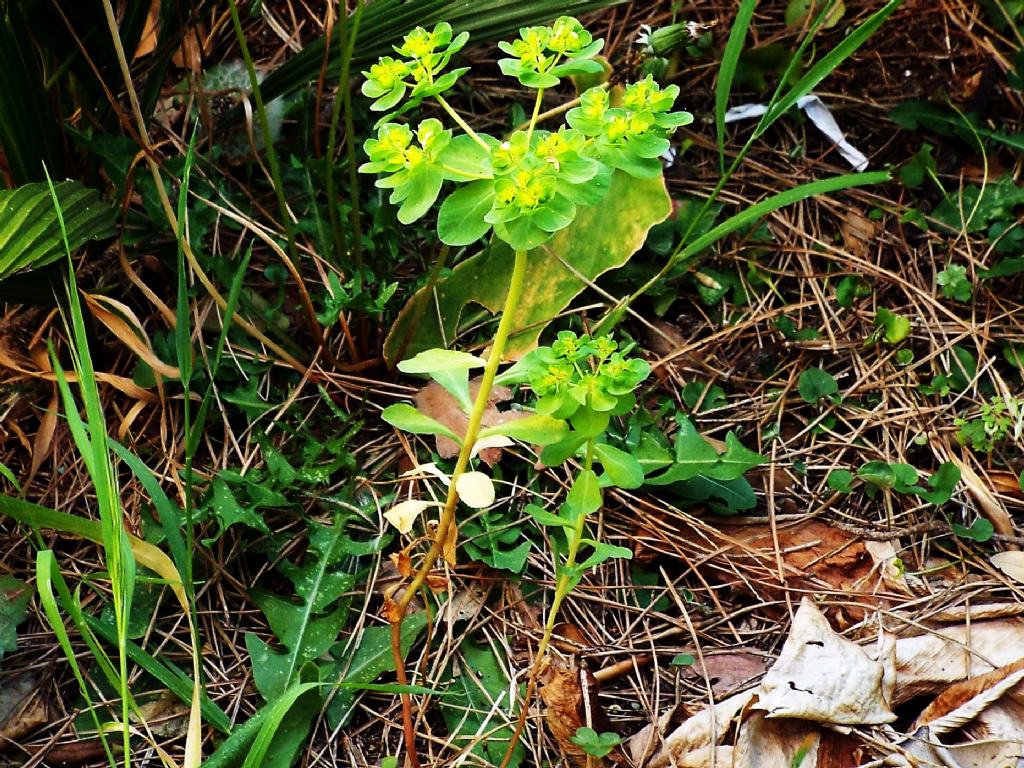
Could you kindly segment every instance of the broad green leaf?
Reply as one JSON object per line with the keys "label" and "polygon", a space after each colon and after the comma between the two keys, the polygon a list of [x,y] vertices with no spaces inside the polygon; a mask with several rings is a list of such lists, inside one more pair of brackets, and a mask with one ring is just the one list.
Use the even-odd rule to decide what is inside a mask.
{"label": "broad green leaf", "polygon": [[0,574],[0,663],[5,652],[14,652],[17,648],[16,626],[26,619],[29,603],[33,590],[26,584],[10,576]]}
{"label": "broad green leaf", "polygon": [[601,464],[605,474],[611,484],[624,489],[634,489],[642,486],[644,479],[644,471],[638,460],[630,454],[604,443],[599,443],[594,446],[595,459]]}
{"label": "broad green leaf", "polygon": [[577,476],[565,499],[565,506],[575,521],[580,515],[589,515],[597,511],[602,506],[602,495],[597,476],[592,470],[582,470]]}
{"label": "broad green leaf", "polygon": [[912,466],[905,463],[888,463],[876,460],[865,463],[857,472],[858,477],[875,486],[884,489],[891,489],[899,493],[910,493],[914,492],[918,477],[918,471]]}
{"label": "broad green leaf", "polygon": [[[513,318],[513,332],[506,349],[507,357],[517,359],[536,346],[538,338],[549,322],[598,276],[627,262],[643,243],[650,227],[664,219],[670,211],[669,199],[662,179],[637,181],[622,172],[612,176],[610,190],[598,206],[580,208],[573,224],[555,234],[549,243],[528,253],[529,289],[520,301]],[[464,307],[469,304],[479,304],[491,312],[501,311],[507,291],[507,275],[511,273],[514,254],[504,243],[494,243],[481,254],[459,264],[450,275],[429,289],[425,288],[411,298],[392,328],[385,345],[385,357],[394,361],[405,338],[411,339],[405,354],[410,355],[429,348],[443,347],[458,335]],[[430,307],[424,321],[415,310],[426,301]]]}
{"label": "broad green leaf", "polygon": [[990,521],[984,518],[977,518],[970,527],[955,522],[951,526],[952,531],[957,537],[972,540],[981,543],[989,541],[994,533],[994,526]]}
{"label": "broad green leaf", "polygon": [[480,357],[465,352],[440,348],[435,348],[423,351],[411,358],[401,361],[397,366],[400,371],[409,374],[430,374],[438,371],[453,370],[466,370],[485,366],[486,361]]}
{"label": "broad green leaf", "polygon": [[[22,270],[38,268],[64,257],[64,243],[56,209],[47,183],[32,183],[10,190],[0,190],[0,280]],[[109,237],[114,234],[116,212],[101,197],[98,192],[74,181],[56,183],[54,188],[66,230],[70,249],[74,251],[88,241]]]}
{"label": "broad green leaf", "polygon": [[[339,682],[362,684],[371,683],[386,672],[395,671],[390,641],[391,629],[387,626],[373,626],[364,630],[357,646],[345,661],[335,663],[332,668],[335,679],[340,678]],[[326,717],[331,728],[339,728],[347,724],[353,712],[357,690],[351,687],[339,688],[326,708]],[[403,654],[407,654],[413,643],[426,626],[427,614],[423,611],[406,614],[402,622],[400,642]]]}
{"label": "broad green leaf", "polygon": [[726,449],[720,456],[717,465],[702,473],[709,478],[726,481],[737,479],[754,467],[766,463],[767,458],[743,446],[739,439],[733,432],[726,434]]}
{"label": "broad green leaf", "polygon": [[885,308],[879,307],[873,324],[882,331],[886,342],[892,345],[898,344],[909,336],[911,328],[910,319],[892,312]]}
{"label": "broad green leaf", "polygon": [[961,470],[954,462],[948,461],[943,463],[935,473],[926,481],[930,489],[926,491],[922,489],[916,492],[920,497],[933,504],[940,505],[949,501],[961,477]]}
{"label": "broad green leaf", "polygon": [[439,422],[419,411],[411,405],[404,403],[400,403],[387,407],[381,414],[384,421],[401,430],[415,434],[424,434],[443,435],[461,444],[461,438]]}
{"label": "broad green leaf", "polygon": [[438,212],[437,231],[441,241],[452,246],[468,245],[482,238],[489,230],[491,226],[484,218],[493,205],[494,199],[494,187],[491,181],[482,180],[473,182],[455,191],[445,199]]}
{"label": "broad green leaf", "polygon": [[688,418],[678,417],[679,427],[675,437],[675,462],[661,475],[647,478],[646,483],[652,485],[664,485],[690,479],[709,471],[719,463],[719,456],[715,448],[702,437]]}
{"label": "broad green leaf", "polygon": [[[460,644],[461,664],[450,667],[451,681],[440,704],[441,713],[445,721],[448,733],[454,747],[468,750],[475,757],[466,764],[497,765],[501,763],[513,732],[514,711],[508,697],[515,688],[506,671],[508,664],[504,658],[498,656],[494,646],[467,639]],[[507,766],[518,768],[527,756],[525,746],[518,743]]]}
{"label": "broad green leaf", "polygon": [[850,471],[843,469],[839,469],[831,471],[826,480],[827,485],[832,489],[841,493],[851,493],[853,490],[852,483],[854,479],[854,475]]}
{"label": "broad green leaf", "polygon": [[279,696],[295,682],[299,671],[306,663],[323,656],[335,641],[347,615],[348,605],[343,600],[331,611],[326,610],[355,585],[355,576],[343,567],[346,560],[344,523],[339,519],[332,525],[313,523],[310,528],[308,549],[301,566],[285,561],[279,568],[293,582],[299,603],[254,589],[251,594],[253,600],[266,616],[271,629],[284,650],[278,652],[253,634],[246,634],[245,641],[253,661],[254,679],[258,690],[268,702]]}
{"label": "broad green leaf", "polygon": [[572,521],[552,513],[535,504],[527,504],[524,510],[536,521],[542,525],[548,527],[559,527],[572,529],[574,526]]}
{"label": "broad green leaf", "polygon": [[607,732],[597,733],[594,729],[587,727],[580,727],[570,740],[591,757],[602,758],[609,754],[622,740],[620,736],[613,732]]}
{"label": "broad green leaf", "polygon": [[798,381],[798,390],[801,397],[805,402],[815,405],[824,398],[836,404],[839,400],[838,393],[839,387],[834,377],[826,371],[820,368],[811,368],[802,372]]}
{"label": "broad green leaf", "polygon": [[498,435],[503,435],[529,444],[545,446],[555,443],[567,436],[568,428],[564,420],[558,419],[542,414],[533,414],[519,419],[515,419],[481,430],[477,439]]}

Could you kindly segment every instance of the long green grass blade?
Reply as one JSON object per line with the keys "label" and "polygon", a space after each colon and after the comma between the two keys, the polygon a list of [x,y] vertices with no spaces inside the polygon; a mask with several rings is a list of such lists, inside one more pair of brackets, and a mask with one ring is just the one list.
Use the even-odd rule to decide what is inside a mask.
{"label": "long green grass blade", "polygon": [[757,0],[742,0],[739,7],[724,49],[716,83],[715,96],[715,120],[717,141],[719,150],[720,166],[724,169],[725,114],[733,82],[748,30],[757,4]]}
{"label": "long green grass blade", "polygon": [[807,183],[771,196],[747,208],[727,219],[690,243],[681,252],[679,258],[684,259],[691,257],[737,230],[755,222],[766,215],[789,205],[811,197],[860,186],[884,183],[890,179],[889,173],[884,171],[840,175]]}
{"label": "long green grass blade", "polygon": [[110,765],[117,765],[113,752],[101,724],[87,684],[77,661],[77,657],[60,615],[53,587],[56,580],[62,580],[53,552],[49,550],[42,550],[37,553],[36,566],[37,588],[44,613],[67,659],[92,718]]}
{"label": "long green grass blade", "polygon": [[901,4],[903,0],[891,0],[887,4],[873,14],[810,68],[784,96],[772,103],[754,131],[754,138],[759,137],[783,114],[796,104],[799,99],[806,95],[865,43]]}

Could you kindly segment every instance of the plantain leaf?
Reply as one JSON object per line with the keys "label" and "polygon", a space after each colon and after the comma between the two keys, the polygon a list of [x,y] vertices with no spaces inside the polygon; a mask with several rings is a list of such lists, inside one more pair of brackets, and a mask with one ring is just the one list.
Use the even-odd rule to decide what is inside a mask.
{"label": "plantain leaf", "polygon": [[[46,183],[30,183],[12,190],[0,190],[0,280],[17,272],[46,265],[64,256],[64,244],[54,203]],[[67,231],[68,243],[71,250],[81,247],[86,241],[109,237],[114,234],[115,212],[100,196],[98,192],[72,180],[55,184],[55,191]]]}
{"label": "plantain leaf", "polygon": [[[670,211],[670,201],[662,179],[637,180],[619,171],[613,175],[608,193],[597,206],[580,208],[574,223],[557,233],[549,242],[529,252],[527,270],[529,285],[515,311],[512,333],[505,354],[515,360],[536,346],[538,338],[546,325],[595,279],[606,271],[622,266],[642,245],[650,228],[666,218]],[[507,292],[507,280],[494,277],[511,274],[514,252],[502,243],[494,243],[482,253],[459,264],[448,277],[414,295],[400,314],[385,344],[385,357],[393,364],[405,340],[410,339],[403,355],[410,356],[432,347],[444,347],[456,337],[464,307],[473,302],[495,313],[501,309]],[[429,321],[419,321],[415,308],[432,297],[423,293],[428,289],[436,294],[436,306],[428,313]]]}

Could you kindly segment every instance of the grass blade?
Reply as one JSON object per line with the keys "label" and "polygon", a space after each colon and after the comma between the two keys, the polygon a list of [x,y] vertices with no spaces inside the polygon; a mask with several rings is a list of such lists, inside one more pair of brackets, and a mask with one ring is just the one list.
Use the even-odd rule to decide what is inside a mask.
{"label": "grass blade", "polygon": [[754,131],[753,137],[756,138],[763,134],[771,124],[792,107],[799,99],[807,94],[864,44],[882,24],[901,4],[903,0],[891,0],[887,4],[873,14],[827,54],[814,64],[786,94],[776,102],[772,103]]}
{"label": "grass blade", "polygon": [[748,29],[758,0],[742,0],[733,23],[723,54],[716,83],[715,94],[715,120],[717,141],[719,150],[720,167],[724,170],[724,151],[725,115],[734,78]]}

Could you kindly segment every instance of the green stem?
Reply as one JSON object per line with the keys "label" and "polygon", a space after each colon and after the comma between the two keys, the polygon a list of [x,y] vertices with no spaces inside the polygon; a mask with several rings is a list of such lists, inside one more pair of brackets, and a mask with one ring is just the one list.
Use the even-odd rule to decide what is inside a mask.
{"label": "green stem", "polygon": [[539,116],[544,92],[544,88],[539,88],[537,94],[534,107],[528,128],[527,129],[527,147],[530,146],[533,132]]}
{"label": "green stem", "polygon": [[[481,382],[449,486],[446,500],[431,547],[408,586],[395,602],[391,625],[391,638],[392,652],[399,684],[406,684],[405,664],[401,649],[401,623],[409,604],[425,583],[437,559],[441,556],[448,541],[458,502],[457,483],[468,467],[470,456],[478,434],[507,342],[511,334],[514,317],[524,286],[528,252],[517,250],[508,290],[498,327],[485,366]],[[409,761],[414,767],[419,765],[413,736],[411,702],[407,694],[402,695],[404,731],[406,735],[406,748]]]}
{"label": "green stem", "polygon": [[[554,595],[542,637],[533,661],[523,702],[515,730],[510,740],[499,768],[507,768],[524,729],[529,705],[533,695],[542,661],[545,656],[553,635],[561,605],[572,590],[572,574],[584,533],[587,516],[580,514],[577,519],[571,532],[564,566],[556,567],[558,574]],[[584,463],[584,471],[592,470],[593,462],[594,439],[588,440]]]}
{"label": "green stem", "polygon": [[489,153],[490,147],[451,106],[439,93],[435,98],[442,107],[463,130],[468,135],[479,145]]}

